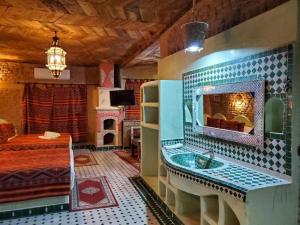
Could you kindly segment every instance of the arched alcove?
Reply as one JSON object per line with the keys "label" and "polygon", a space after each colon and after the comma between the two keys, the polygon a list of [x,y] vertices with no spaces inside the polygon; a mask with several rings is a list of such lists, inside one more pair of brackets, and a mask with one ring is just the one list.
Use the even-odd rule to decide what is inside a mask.
{"label": "arched alcove", "polygon": [[265,130],[266,132],[283,133],[284,125],[283,126],[284,116],[284,104],[282,100],[280,98],[276,97],[272,97],[266,102],[265,107]]}

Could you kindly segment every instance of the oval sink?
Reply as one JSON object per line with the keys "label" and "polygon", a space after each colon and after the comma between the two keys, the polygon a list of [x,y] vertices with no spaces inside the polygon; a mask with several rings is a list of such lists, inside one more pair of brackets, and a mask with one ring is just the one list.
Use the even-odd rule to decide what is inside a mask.
{"label": "oval sink", "polygon": [[183,154],[177,154],[170,157],[171,160],[175,163],[188,168],[197,169],[214,169],[220,167],[224,165],[225,164],[214,159],[211,159],[202,155],[198,154],[190,153],[185,153]]}

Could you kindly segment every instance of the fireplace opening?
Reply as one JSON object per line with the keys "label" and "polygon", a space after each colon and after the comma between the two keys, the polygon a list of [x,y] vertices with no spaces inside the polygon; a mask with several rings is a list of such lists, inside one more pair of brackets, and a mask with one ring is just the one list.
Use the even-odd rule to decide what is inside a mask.
{"label": "fireplace opening", "polygon": [[103,124],[104,126],[104,130],[114,130],[115,128],[115,120],[113,119],[105,119],[103,123],[105,124]]}
{"label": "fireplace opening", "polygon": [[103,144],[106,145],[114,145],[114,141],[115,135],[111,133],[108,133],[104,135],[103,138]]}

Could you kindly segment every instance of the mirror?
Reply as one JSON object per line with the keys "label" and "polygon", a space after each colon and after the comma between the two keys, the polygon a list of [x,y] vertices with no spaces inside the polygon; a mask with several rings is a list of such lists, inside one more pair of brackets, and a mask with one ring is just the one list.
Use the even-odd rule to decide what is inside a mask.
{"label": "mirror", "polygon": [[193,94],[193,130],[196,132],[223,139],[240,143],[259,147],[263,147],[264,139],[264,81],[254,81],[216,86],[204,86],[194,89]]}
{"label": "mirror", "polygon": [[206,126],[224,129],[248,133],[253,135],[254,121],[254,92],[240,92],[238,93],[212,94],[203,96],[204,120],[204,126]]}

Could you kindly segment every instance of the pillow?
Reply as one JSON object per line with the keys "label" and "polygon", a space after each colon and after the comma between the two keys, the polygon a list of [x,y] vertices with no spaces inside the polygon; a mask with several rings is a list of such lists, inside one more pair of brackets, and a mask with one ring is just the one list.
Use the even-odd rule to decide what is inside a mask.
{"label": "pillow", "polygon": [[245,123],[239,123],[238,121],[238,131],[243,132],[244,132]]}
{"label": "pillow", "polygon": [[7,139],[15,136],[16,135],[15,130],[15,128],[13,124],[11,123],[2,123],[4,124],[0,124],[0,131],[1,135],[6,137]]}
{"label": "pillow", "polygon": [[238,122],[235,121],[221,120],[220,127],[223,129],[238,131]]}
{"label": "pillow", "polygon": [[220,128],[220,119],[218,119],[207,117],[207,126],[213,127]]}
{"label": "pillow", "polygon": [[0,144],[5,143],[9,140],[8,139],[6,135],[0,130]]}

